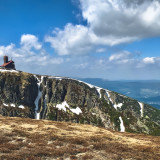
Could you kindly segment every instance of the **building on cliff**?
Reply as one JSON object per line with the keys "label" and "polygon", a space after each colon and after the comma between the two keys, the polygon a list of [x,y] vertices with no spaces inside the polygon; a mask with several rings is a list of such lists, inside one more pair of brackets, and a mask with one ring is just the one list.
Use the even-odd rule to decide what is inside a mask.
{"label": "building on cliff", "polygon": [[4,56],[4,64],[0,66],[0,68],[9,69],[15,69],[15,65],[13,60],[12,62],[12,60],[8,61],[8,56]]}

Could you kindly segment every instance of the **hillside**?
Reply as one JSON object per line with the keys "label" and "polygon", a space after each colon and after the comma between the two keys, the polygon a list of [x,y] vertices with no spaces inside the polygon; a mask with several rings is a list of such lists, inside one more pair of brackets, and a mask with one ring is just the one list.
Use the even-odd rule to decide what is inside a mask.
{"label": "hillside", "polygon": [[19,117],[23,117],[37,119],[44,119],[58,121],[64,121],[80,123],[85,124],[91,124],[95,126],[99,126],[116,131],[127,132],[131,132],[144,133],[154,135],[160,135],[160,110],[157,109],[133,99],[112,91],[97,87],[81,81],[69,78],[62,77],[35,75],[32,74],[14,70],[6,70],[0,69],[0,114],[4,116]]}
{"label": "hillside", "polygon": [[77,78],[79,79],[86,82],[94,85],[99,86],[102,88],[106,88],[113,91],[120,93],[127,96],[138,100],[151,105],[155,107],[156,108],[160,109],[160,80],[134,80],[130,81],[124,80],[109,80],[97,78]]}
{"label": "hillside", "polygon": [[122,159],[135,160],[159,160],[160,154],[160,138],[141,134],[125,133],[116,132],[102,128],[95,127],[90,125],[64,122],[59,122],[44,120],[35,120],[27,118],[16,118],[6,117],[0,116],[0,159],[15,160],[13,159],[20,160],[25,159],[32,160],[30,159],[39,160],[52,160],[57,159],[61,160],[65,159],[72,160],[92,160],[101,160],[105,159],[110,160],[118,160]]}

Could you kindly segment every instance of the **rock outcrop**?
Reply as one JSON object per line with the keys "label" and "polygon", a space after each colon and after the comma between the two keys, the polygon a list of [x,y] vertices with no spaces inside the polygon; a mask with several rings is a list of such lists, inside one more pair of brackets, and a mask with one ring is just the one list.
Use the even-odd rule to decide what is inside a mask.
{"label": "rock outcrop", "polygon": [[103,127],[114,130],[123,132],[123,131],[143,133],[155,135],[160,135],[160,110],[156,109],[152,107],[120,94],[85,83],[74,79],[61,77],[47,76],[35,75],[23,72],[12,70],[0,70],[0,114],[6,116],[10,116],[27,117],[39,119],[46,119],[58,121],[67,121],[79,123],[83,123],[90,124]]}

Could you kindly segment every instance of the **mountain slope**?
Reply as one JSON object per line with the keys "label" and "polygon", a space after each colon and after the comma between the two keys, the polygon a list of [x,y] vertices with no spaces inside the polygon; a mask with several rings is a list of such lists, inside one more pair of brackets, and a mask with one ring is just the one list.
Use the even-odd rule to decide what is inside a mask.
{"label": "mountain slope", "polygon": [[40,160],[38,159],[45,160],[63,159],[76,160],[74,159],[83,160],[104,160],[102,159],[113,160],[126,159],[131,160],[135,159],[144,160],[159,160],[160,154],[160,146],[159,148],[160,141],[159,137],[148,136],[141,134],[126,133],[114,132],[103,128],[95,127],[90,125],[86,125],[73,123],[59,122],[43,120],[35,120],[27,118],[18,118],[4,117],[0,116],[0,159],[15,160],[29,159]]}
{"label": "mountain slope", "polygon": [[160,80],[141,80],[125,81],[126,80],[117,81],[119,80],[115,81],[109,80],[97,78],[77,78],[88,83],[98,86],[109,89],[127,96],[138,100],[153,106],[156,108],[160,109]]}
{"label": "mountain slope", "polygon": [[68,78],[62,77],[47,76],[35,75],[18,71],[10,70],[0,70],[0,114],[6,116],[11,116],[28,117],[38,119],[44,119],[60,121],[67,121],[81,123],[90,124],[103,127],[117,131],[125,132],[123,131],[143,133],[155,135],[160,135],[160,111],[152,107],[120,94],[107,90],[76,80]]}

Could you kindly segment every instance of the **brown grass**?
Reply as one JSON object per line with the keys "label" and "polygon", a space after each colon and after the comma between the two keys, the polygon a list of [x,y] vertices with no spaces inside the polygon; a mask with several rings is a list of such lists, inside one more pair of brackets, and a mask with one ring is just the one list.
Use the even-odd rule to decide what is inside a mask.
{"label": "brown grass", "polygon": [[0,116],[0,159],[23,160],[21,159],[28,160],[58,159],[61,160],[65,159],[76,160],[91,160],[89,159],[98,160],[104,159],[113,160],[129,159],[142,160],[159,160],[160,154],[160,137],[156,137],[139,134],[123,133],[110,131],[102,128],[95,127],[88,125],[84,125],[72,123],[60,122],[56,122],[44,120],[35,120],[24,118],[18,118],[4,117]]}

